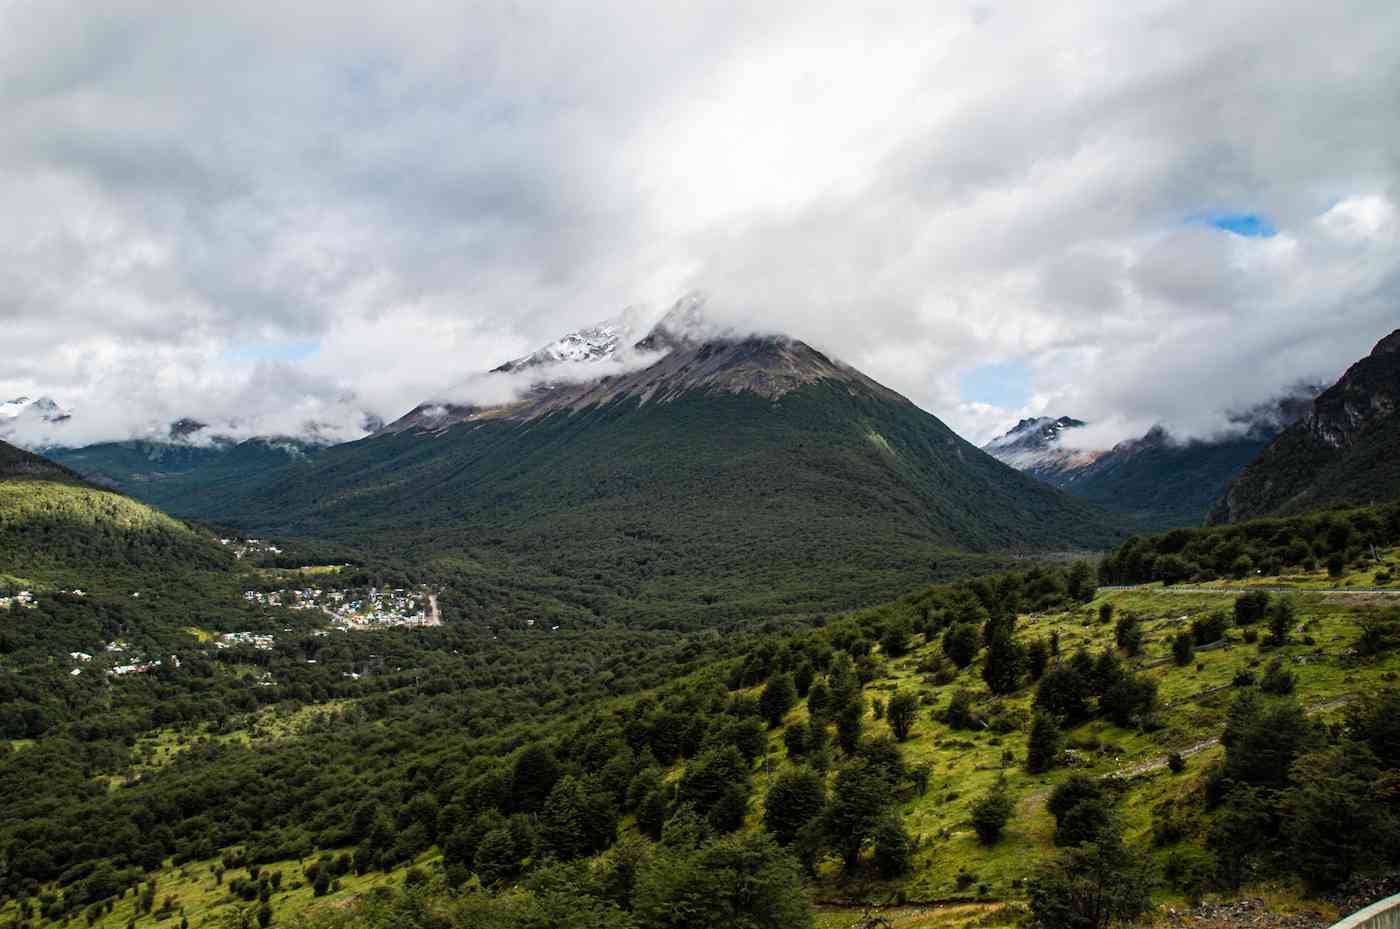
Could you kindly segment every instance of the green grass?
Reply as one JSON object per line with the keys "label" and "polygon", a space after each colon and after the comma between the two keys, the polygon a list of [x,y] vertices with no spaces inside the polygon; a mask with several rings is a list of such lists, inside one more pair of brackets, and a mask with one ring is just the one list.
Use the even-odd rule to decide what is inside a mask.
{"label": "green grass", "polygon": [[[222,926],[224,917],[233,915],[241,908],[257,908],[259,904],[242,900],[230,891],[229,884],[235,878],[248,876],[244,869],[227,871],[220,882],[215,871],[222,866],[218,858],[175,865],[169,861],[154,877],[157,885],[156,910],[160,910],[167,896],[175,898],[172,909],[164,916],[135,912],[140,892],[128,892],[115,901],[112,912],[103,914],[91,925],[96,929],[123,929],[134,919],[138,926],[178,928],[183,916],[192,927]],[[282,888],[272,895],[273,925],[285,924],[293,915],[324,907],[345,906],[356,897],[375,887],[400,883],[410,867],[431,865],[438,857],[426,853],[413,862],[391,872],[348,873],[340,879],[340,888],[318,898],[303,873],[315,858],[281,861],[262,866],[262,872],[282,872]],[[0,922],[7,922],[18,915],[16,903],[10,902],[0,908]],[[86,919],[80,917],[73,925],[88,926]],[[337,855],[346,850],[328,850],[325,854]]]}
{"label": "green grass", "polygon": [[[996,700],[985,690],[976,664],[951,684],[932,685],[916,670],[921,659],[941,652],[941,646],[915,638],[916,648],[905,657],[885,663],[882,675],[866,687],[867,704],[902,690],[917,694],[923,702],[914,731],[902,747],[908,765],[930,765],[932,774],[926,795],[905,797],[898,810],[919,846],[913,875],[899,882],[851,884],[842,880],[833,861],[826,862],[813,889],[818,900],[857,896],[877,902],[1020,897],[1019,881],[1027,876],[1034,862],[1052,853],[1053,819],[1043,807],[1049,791],[1072,773],[1064,767],[1042,776],[1024,772],[1025,732],[955,732],[933,718],[959,686],[976,692],[984,715],[994,706],[1030,711],[1033,688]],[[1022,639],[1048,638],[1052,629],[1059,632],[1063,655],[1085,646],[1096,652],[1113,645],[1114,625],[1098,623],[1098,606],[1110,602],[1118,613],[1137,612],[1144,632],[1144,652],[1134,663],[1159,683],[1161,730],[1149,733],[1120,729],[1106,720],[1091,721],[1066,734],[1076,750],[1076,769],[1099,777],[1119,773],[1219,735],[1236,689],[1229,686],[1238,671],[1249,669],[1261,676],[1268,663],[1279,656],[1298,677],[1297,699],[1308,708],[1375,689],[1400,671],[1400,655],[1347,667],[1340,659],[1359,633],[1358,615],[1374,607],[1364,598],[1339,598],[1301,592],[1295,595],[1302,630],[1287,647],[1270,649],[1243,642],[1243,629],[1230,628],[1224,648],[1201,652],[1186,667],[1154,662],[1170,655],[1170,638],[1194,619],[1232,606],[1234,595],[1165,593],[1156,588],[1103,592],[1094,602],[1072,611],[1021,617]],[[1147,847],[1154,807],[1199,789],[1199,775],[1222,751],[1215,745],[1189,758],[1187,771],[1175,776],[1163,768],[1130,779],[1118,803],[1129,839]],[[1003,776],[1016,802],[1016,812],[1000,841],[991,847],[980,845],[970,824],[971,807]],[[769,760],[775,775],[784,764],[780,729],[772,734]],[[889,735],[888,725],[867,709],[866,734]],[[806,719],[805,702],[794,711],[787,724]],[[1010,751],[1013,760],[1004,767],[1003,753]],[[758,823],[761,800],[750,821]]]}

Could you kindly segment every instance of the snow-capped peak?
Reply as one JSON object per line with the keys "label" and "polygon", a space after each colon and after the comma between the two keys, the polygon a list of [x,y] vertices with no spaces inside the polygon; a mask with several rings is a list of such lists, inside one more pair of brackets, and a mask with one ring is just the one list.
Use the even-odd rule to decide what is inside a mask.
{"label": "snow-capped peak", "polygon": [[497,372],[512,372],[524,369],[563,364],[598,362],[614,357],[619,350],[629,345],[635,333],[635,312],[624,311],[621,315],[568,334],[530,354],[510,361],[496,368]]}
{"label": "snow-capped peak", "polygon": [[13,419],[19,415],[31,402],[27,396],[23,396],[6,401],[0,403],[0,419]]}
{"label": "snow-capped peak", "polygon": [[1042,449],[1056,444],[1066,430],[1084,426],[1085,422],[1066,416],[1057,418],[1047,417],[1026,418],[1019,421],[1011,430],[987,443],[983,450],[1023,449],[1028,450]]}
{"label": "snow-capped peak", "polygon": [[69,418],[72,414],[49,397],[30,398],[25,395],[0,403],[0,419],[14,420],[22,416],[29,417],[52,423],[60,422]]}

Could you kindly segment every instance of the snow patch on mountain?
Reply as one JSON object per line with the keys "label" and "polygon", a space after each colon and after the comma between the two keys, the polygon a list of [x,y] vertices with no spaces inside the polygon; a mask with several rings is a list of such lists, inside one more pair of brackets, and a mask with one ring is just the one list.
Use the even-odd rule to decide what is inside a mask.
{"label": "snow patch on mountain", "polygon": [[1012,467],[1046,479],[1051,475],[1079,469],[1091,464],[1104,454],[1106,450],[1074,447],[1064,442],[1066,434],[1086,426],[1086,422],[1062,415],[1058,418],[1040,417],[1023,419],[1007,432],[984,445],[983,450]]}

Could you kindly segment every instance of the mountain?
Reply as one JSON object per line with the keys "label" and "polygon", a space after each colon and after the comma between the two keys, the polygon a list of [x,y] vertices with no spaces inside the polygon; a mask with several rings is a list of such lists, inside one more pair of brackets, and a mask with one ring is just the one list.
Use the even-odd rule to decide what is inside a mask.
{"label": "mountain", "polygon": [[0,440],[0,481],[38,480],[56,482],[81,483],[82,479],[77,473],[50,460]]}
{"label": "mountain", "polygon": [[1350,367],[1340,380],[1316,398],[1307,416],[1283,431],[1225,492],[1209,516],[1213,523],[1235,522],[1260,516],[1293,513],[1322,506],[1390,500],[1400,497],[1400,417],[1396,414],[1400,395],[1400,328],[1377,343],[1370,355]]}
{"label": "mountain", "polygon": [[1087,424],[1071,417],[1023,419],[1007,433],[984,445],[982,449],[1005,463],[1065,491],[1132,520],[1135,525],[1150,531],[1200,524],[1232,480],[1250,464],[1287,425],[1301,418],[1320,389],[1300,384],[1277,399],[1231,417],[1232,430],[1214,438],[1179,440],[1160,425],[1139,438],[1123,441],[1108,449],[1083,449],[1067,444],[1067,434]]}
{"label": "mountain", "polygon": [[171,481],[180,487],[218,482],[232,474],[248,474],[269,470],[318,453],[326,443],[288,437],[260,437],[239,441],[217,436],[203,442],[194,441],[200,429],[191,427],[186,419],[172,425],[170,438],[159,441],[134,439],[129,441],[100,443],[75,448],[55,447],[44,450],[48,456],[78,472],[94,483],[136,495],[158,506],[170,495],[178,495],[182,490],[157,486]]}
{"label": "mountain", "polygon": [[30,398],[25,395],[0,403],[0,439],[10,440],[21,432],[42,436],[45,444],[61,435],[62,425],[71,419],[71,412],[49,397]]}
{"label": "mountain", "polygon": [[[693,301],[680,304],[643,338],[598,355],[605,359],[625,348],[631,359],[612,366],[595,360],[603,376],[560,382],[549,365],[539,365],[534,386],[507,403],[491,405],[450,398],[427,402],[370,438],[325,449],[312,458],[160,498],[171,511],[279,536],[313,536],[386,552],[452,575],[485,604],[528,590],[530,608],[608,619],[658,610],[682,621],[834,607],[899,590],[970,564],[1005,560],[1007,551],[1103,548],[1124,534],[1112,518],[998,462],[960,438],[933,416],[854,369],[793,338],[718,332]],[[169,481],[132,488],[149,498]]]}
{"label": "mountain", "polygon": [[42,584],[91,587],[95,582],[130,583],[134,577],[146,580],[195,567],[218,568],[226,566],[230,557],[210,538],[136,500],[86,482],[72,470],[0,440],[0,576],[22,571],[24,577]]}
{"label": "mountain", "polygon": [[1106,452],[1099,450],[1085,450],[1062,446],[1061,441],[1066,432],[1087,425],[1083,421],[1065,416],[1057,418],[1041,417],[1022,419],[1008,432],[983,446],[983,450],[1012,467],[1056,486],[1064,486],[1069,480],[1060,481],[1060,477],[1070,475],[1091,464]]}

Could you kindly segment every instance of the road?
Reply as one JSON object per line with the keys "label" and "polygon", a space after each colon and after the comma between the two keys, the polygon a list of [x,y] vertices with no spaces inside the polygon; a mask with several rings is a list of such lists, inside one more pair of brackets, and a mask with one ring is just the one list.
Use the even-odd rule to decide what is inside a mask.
{"label": "road", "polygon": [[1400,596],[1400,589],[1390,588],[1295,588],[1274,586],[1232,587],[1212,588],[1175,586],[1157,587],[1149,585],[1118,585],[1100,587],[1099,590],[1118,591],[1149,590],[1154,593],[1205,594],[1226,594],[1235,595],[1257,591],[1276,593],[1338,595],[1378,594],[1393,596]]}

